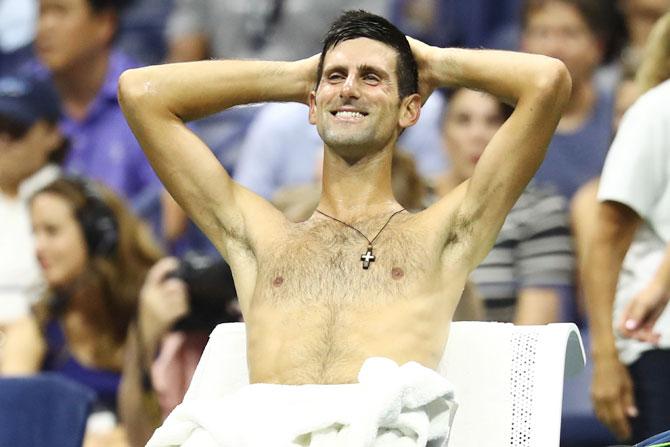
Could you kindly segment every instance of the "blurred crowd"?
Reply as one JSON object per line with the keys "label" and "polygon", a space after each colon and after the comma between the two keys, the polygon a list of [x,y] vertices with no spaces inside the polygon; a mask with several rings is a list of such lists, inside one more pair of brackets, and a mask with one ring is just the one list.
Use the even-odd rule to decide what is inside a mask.
{"label": "blurred crowd", "polygon": [[[97,396],[93,415],[86,432],[85,446],[142,446],[159,423],[182,400],[209,333],[217,323],[241,321],[232,274],[222,257],[163,188],[124,119],[117,100],[117,82],[122,71],[136,66],[216,58],[297,60],[320,52],[322,34],[343,9],[363,9],[385,16],[407,33],[432,45],[520,50],[562,59],[572,76],[572,94],[540,169],[506,219],[493,250],[471,276],[455,318],[533,324],[572,321],[590,335],[594,376],[591,391],[595,415],[620,439],[640,440],[669,428],[670,370],[670,315],[663,310],[670,294],[670,29],[670,0],[0,0],[0,376],[55,372],[91,388]],[[277,103],[235,108],[188,124],[238,182],[271,201],[295,222],[310,218],[320,195],[322,145],[304,105]],[[402,134],[393,163],[393,192],[404,207],[417,212],[434,203],[471,176],[478,159],[513,109],[499,98],[462,88],[435,92],[424,104],[419,122]]]}

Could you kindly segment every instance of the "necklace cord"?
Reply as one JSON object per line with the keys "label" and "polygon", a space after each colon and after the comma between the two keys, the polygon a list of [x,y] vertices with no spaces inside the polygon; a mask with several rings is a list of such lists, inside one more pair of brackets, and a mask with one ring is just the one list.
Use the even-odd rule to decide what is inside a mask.
{"label": "necklace cord", "polygon": [[341,220],[327,214],[318,209],[316,211],[324,216],[340,223],[356,231],[367,240],[370,246],[372,246],[374,242],[386,227],[389,223],[393,217],[401,212],[407,209],[403,208],[393,213],[392,213],[385,223],[372,240],[371,240],[363,233],[355,227]]}

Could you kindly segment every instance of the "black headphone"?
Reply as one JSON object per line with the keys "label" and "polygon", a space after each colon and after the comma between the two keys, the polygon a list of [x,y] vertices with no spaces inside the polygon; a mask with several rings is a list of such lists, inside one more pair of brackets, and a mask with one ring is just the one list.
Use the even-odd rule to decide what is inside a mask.
{"label": "black headphone", "polygon": [[87,246],[88,250],[90,256],[95,256],[108,257],[116,253],[118,247],[119,235],[118,223],[115,215],[112,210],[106,203],[94,183],[84,178],[76,176],[69,176],[65,178],[77,186],[84,195],[85,201],[84,206],[79,209],[76,213],[76,217],[82,228]]}

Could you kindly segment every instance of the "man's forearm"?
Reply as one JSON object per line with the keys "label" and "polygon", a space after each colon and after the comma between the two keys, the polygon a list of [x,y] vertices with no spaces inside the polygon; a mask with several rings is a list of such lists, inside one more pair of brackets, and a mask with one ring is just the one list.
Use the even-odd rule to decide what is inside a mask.
{"label": "man's forearm", "polygon": [[272,101],[290,101],[305,102],[309,91],[314,85],[316,67],[311,59],[294,62],[237,61],[236,60],[214,61],[205,61],[159,65],[129,70],[123,73],[119,81],[119,97],[125,109],[135,105],[145,111],[167,111],[185,120],[196,119],[236,105]]}
{"label": "man's forearm", "polygon": [[454,48],[440,48],[432,47],[424,61],[419,64],[428,66],[427,75],[428,81],[436,87],[447,86],[460,86],[485,91],[510,102],[514,103],[525,95],[535,93],[540,89],[553,84],[558,76],[563,76],[567,73],[559,61],[545,56],[506,51],[462,49]]}

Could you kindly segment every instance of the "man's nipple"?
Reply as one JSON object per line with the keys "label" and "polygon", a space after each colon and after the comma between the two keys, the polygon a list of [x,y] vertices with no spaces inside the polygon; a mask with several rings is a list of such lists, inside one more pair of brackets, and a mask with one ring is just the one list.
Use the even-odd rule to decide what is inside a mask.
{"label": "man's nipple", "polygon": [[281,276],[276,276],[272,281],[273,288],[274,287],[280,287],[284,282],[284,278]]}
{"label": "man's nipple", "polygon": [[391,271],[391,275],[393,279],[398,280],[404,277],[404,272],[402,268],[398,267],[394,267]]}

